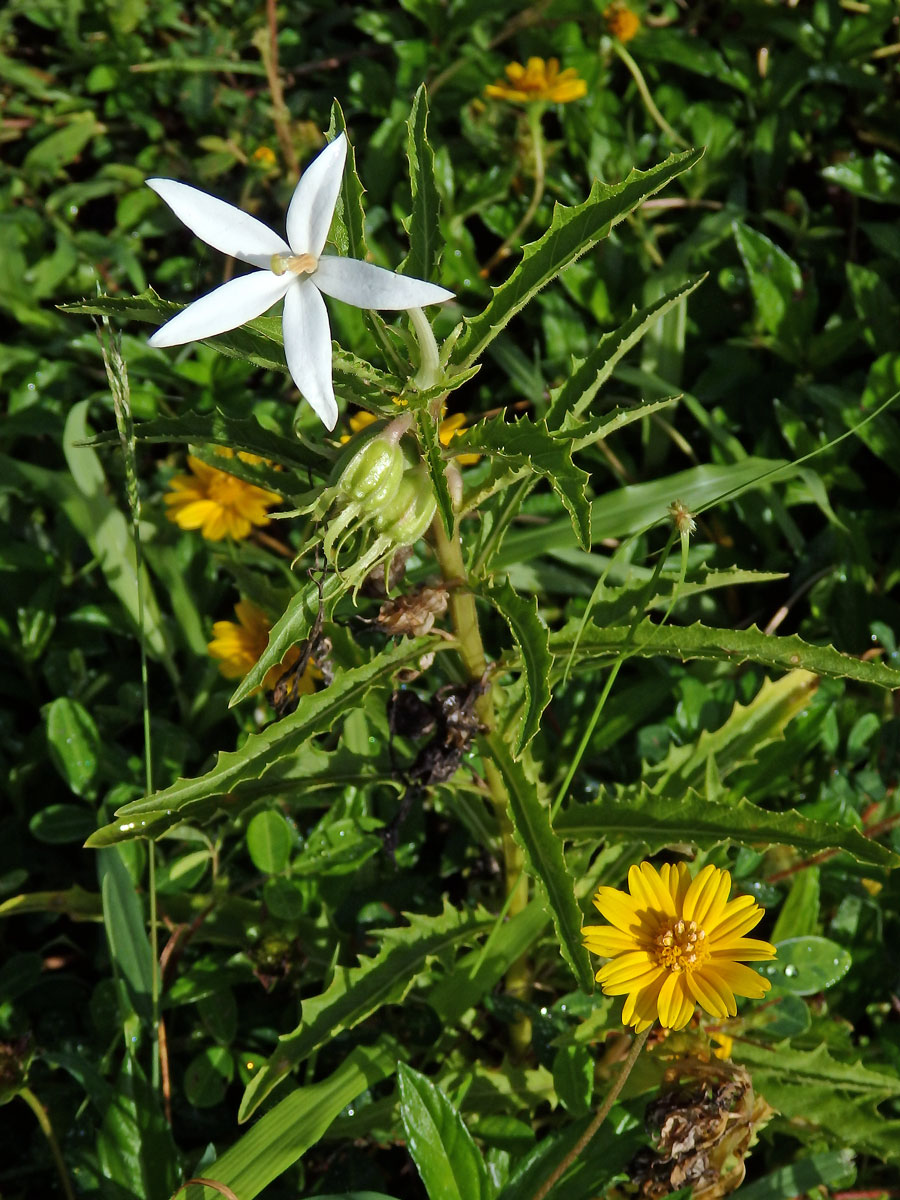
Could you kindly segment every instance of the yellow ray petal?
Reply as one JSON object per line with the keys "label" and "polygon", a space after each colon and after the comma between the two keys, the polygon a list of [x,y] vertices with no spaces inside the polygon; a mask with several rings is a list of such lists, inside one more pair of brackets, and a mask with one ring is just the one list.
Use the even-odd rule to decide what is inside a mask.
{"label": "yellow ray petal", "polygon": [[712,944],[720,944],[729,939],[742,935],[754,927],[761,920],[764,910],[753,901],[752,897],[741,897],[737,900],[746,902],[735,908],[731,905],[738,905],[738,901],[734,901],[726,907],[724,914],[716,924],[707,928],[707,934]]}
{"label": "yellow ray petal", "polygon": [[722,995],[710,982],[705,976],[702,970],[695,970],[687,973],[687,985],[694,998],[705,1011],[718,1018],[725,1018],[728,1014],[727,1006]]}
{"label": "yellow ray petal", "polygon": [[716,961],[714,969],[728,986],[738,995],[754,999],[762,998],[771,987],[771,982],[741,963]]}
{"label": "yellow ray petal", "polygon": [[739,937],[727,939],[727,944],[718,945],[714,943],[711,947],[711,956],[714,961],[720,959],[760,961],[774,958],[776,953],[775,947],[764,940]]}
{"label": "yellow ray petal", "polygon": [[612,926],[589,926],[582,930],[585,946],[594,953],[610,958],[622,953],[640,948],[634,934],[624,932]]}
{"label": "yellow ray petal", "polygon": [[732,1016],[736,1015],[737,1009],[735,998],[731,988],[718,970],[718,963],[715,967],[708,962],[694,970],[695,981],[699,986],[702,979],[702,985],[715,991],[725,1008],[727,1015]]}
{"label": "yellow ray petal", "polygon": [[599,888],[594,898],[594,904],[605,918],[622,931],[628,933],[637,932],[641,926],[641,922],[632,899],[624,893],[611,887],[605,886]]}
{"label": "yellow ray petal", "polygon": [[[716,896],[722,872],[710,863],[700,871],[687,890],[683,906],[683,915],[685,920],[694,920],[702,926],[704,918]],[[725,872],[727,879],[730,888],[730,877]]]}

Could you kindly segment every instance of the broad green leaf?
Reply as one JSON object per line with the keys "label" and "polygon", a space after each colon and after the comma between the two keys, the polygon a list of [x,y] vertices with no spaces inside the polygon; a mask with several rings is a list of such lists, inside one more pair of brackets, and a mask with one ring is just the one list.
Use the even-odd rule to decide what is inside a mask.
{"label": "broad green leaf", "polygon": [[489,456],[492,462],[499,461],[499,467],[523,475],[533,472],[548,482],[568,510],[576,537],[584,549],[590,545],[590,510],[584,494],[588,476],[571,462],[571,447],[564,437],[552,436],[543,420],[535,422],[525,416],[507,424],[502,414],[493,420],[479,423],[452,440],[448,450],[454,453],[477,451]]}
{"label": "broad green leaf", "polygon": [[762,964],[758,969],[760,974],[769,979],[773,985],[785,991],[799,996],[812,995],[831,987],[843,977],[852,965],[852,955],[843,947],[827,938],[816,936],[801,936],[786,939],[776,944],[777,956],[775,961]]}
{"label": "broad green leaf", "polygon": [[153,972],[151,948],[146,930],[143,908],[121,854],[117,847],[112,847],[102,851],[98,859],[98,871],[100,875],[104,923],[112,963],[124,981],[133,1007],[145,1022],[149,1022]]}
{"label": "broad green leaf", "polygon": [[783,670],[798,668],[829,678],[850,678],[862,683],[893,689],[900,687],[900,671],[883,663],[858,659],[827,646],[814,646],[794,635],[781,637],[765,634],[754,626],[739,630],[711,628],[698,623],[689,626],[657,625],[645,619],[630,638],[627,627],[601,628],[590,622],[578,638],[580,622],[574,621],[550,637],[550,651],[563,666],[575,646],[575,670],[614,660],[623,651],[643,657],[671,657],[683,660],[704,659],[730,662],[736,666],[748,661]]}
{"label": "broad green leaf", "polygon": [[592,1053],[587,1046],[580,1045],[564,1045],[559,1048],[554,1056],[553,1067],[554,1086],[561,1103],[573,1116],[582,1117],[588,1113],[593,1090],[594,1072],[594,1061]]}
{"label": "broad green leaf", "polygon": [[221,1046],[209,1046],[191,1059],[185,1070],[184,1079],[184,1091],[189,1104],[197,1108],[210,1108],[220,1104],[234,1075],[234,1060],[230,1050]]}
{"label": "broad green leaf", "polygon": [[795,875],[789,892],[782,906],[770,936],[773,944],[789,938],[814,934],[819,924],[820,878],[820,868],[814,865],[807,866]]}
{"label": "broad green leaf", "polygon": [[49,704],[44,712],[47,742],[51,759],[72,792],[82,797],[95,777],[98,769],[101,746],[99,733],[91,716],[79,702],[66,697],[58,697]]}
{"label": "broad green leaf", "polygon": [[[322,1081],[296,1089],[262,1117],[232,1146],[203,1171],[203,1176],[225,1185],[243,1200],[251,1200],[319,1141],[340,1112],[363,1092],[393,1074],[403,1055],[402,1047],[384,1035],[377,1046],[357,1046],[349,1052],[338,1069]],[[185,1191],[185,1200],[220,1200],[221,1191],[194,1184]]]}
{"label": "broad green leaf", "polygon": [[739,1194],[740,1200],[789,1200],[828,1187],[843,1187],[852,1184],[855,1178],[855,1157],[853,1149],[845,1149],[833,1151],[825,1151],[801,1159],[740,1187]]}
{"label": "broad green leaf", "polygon": [[246,831],[247,848],[254,866],[265,874],[278,874],[286,867],[296,839],[283,815],[274,809],[255,814]]}
{"label": "broad green leaf", "polygon": [[460,1115],[440,1087],[402,1062],[398,1070],[400,1113],[408,1150],[417,1168],[430,1200],[492,1200],[494,1192],[482,1157]]}
{"label": "broad green leaf", "polygon": [[603,336],[593,351],[583,360],[575,365],[554,397],[547,413],[547,425],[553,431],[563,428],[565,421],[570,423],[588,408],[597,392],[610,377],[618,361],[636,345],[652,326],[672,308],[693,292],[707,276],[703,276],[688,281],[644,308],[633,312],[619,328]]}
{"label": "broad green leaf", "polygon": [[892,1161],[900,1160],[900,1119],[879,1114],[876,1106],[887,1099],[900,1098],[900,1079],[894,1070],[878,1071],[857,1061],[843,1061],[833,1056],[824,1043],[812,1050],[794,1049],[788,1041],[765,1047],[749,1040],[735,1040],[733,1057],[751,1068],[754,1086],[777,1111],[782,1120],[801,1119],[808,1130],[823,1130],[838,1147],[852,1146],[854,1150]]}
{"label": "broad green leaf", "polygon": [[[218,409],[213,413],[184,413],[175,418],[160,418],[135,425],[134,434],[136,442],[217,445],[252,454],[304,474],[308,472],[321,476],[330,470],[331,462],[326,456],[310,449],[297,439],[285,438],[265,428],[254,418],[235,418]],[[94,436],[87,444],[93,447],[119,446],[119,435],[115,429]],[[219,459],[218,465],[233,474],[232,466],[238,469],[241,463]]]}
{"label": "broad green leaf", "polygon": [[477,912],[459,912],[445,903],[444,911],[436,918],[407,913],[408,926],[380,930],[381,948],[376,957],[362,960],[357,968],[336,967],[331,983],[324,993],[303,1000],[300,1025],[293,1031],[281,1037],[271,1056],[249,1083],[241,1104],[239,1120],[246,1120],[290,1070],[332,1039],[337,1033],[354,1027],[386,1004],[400,1003],[433,957],[463,944],[469,944],[489,930],[494,919],[482,910]]}
{"label": "broad green leaf", "polygon": [[716,802],[689,791],[680,799],[657,796],[643,785],[623,789],[621,795],[602,794],[590,803],[570,805],[556,817],[555,829],[562,837],[600,841],[640,839],[655,847],[678,842],[691,842],[706,848],[725,841],[750,847],[768,844],[790,845],[803,855],[831,848],[844,850],[860,862],[887,868],[900,862],[900,856],[862,834],[859,830],[809,818],[792,809],[771,813],[743,798],[735,802]]}
{"label": "broad green leaf", "polygon": [[[428,650],[442,648],[428,637],[408,640],[388,648],[366,664],[343,673],[323,691],[301,697],[296,711],[258,733],[251,734],[236,752],[220,752],[215,766],[203,775],[190,779],[182,779],[147,798],[127,804],[117,811],[115,820],[92,835],[87,844],[96,847],[144,836],[155,836],[185,818],[187,810],[198,802],[221,799],[227,808],[225,798],[241,783],[258,780],[280,759],[297,753],[311,737],[329,730],[372,689],[389,685],[396,670],[418,660]],[[273,782],[273,791],[278,792],[278,783]]]}
{"label": "broad green leaf", "polygon": [[400,273],[430,281],[436,275],[442,246],[439,223],[440,200],[434,177],[434,156],[427,134],[428,104],[426,88],[423,83],[416,92],[407,126],[407,149],[412,197],[412,210],[409,222],[410,251],[398,269]]}
{"label": "broad green leaf", "polygon": [[25,156],[23,166],[25,172],[55,175],[65,166],[73,162],[93,139],[105,130],[92,112],[71,113],[68,118],[60,117],[68,122],[33,144]]}
{"label": "broad green leaf", "polygon": [[323,581],[320,594],[319,585],[315,580],[311,580],[291,598],[287,608],[270,631],[267,646],[261,657],[239,684],[229,702],[230,707],[236,705],[261,686],[269,670],[282,662],[286,654],[292,647],[301,643],[311,634],[319,614],[321,600],[323,620],[330,616],[336,602],[348,589],[349,585],[336,573],[330,573]]}
{"label": "broad green leaf", "polygon": [[623,182],[610,185],[595,181],[587,200],[570,208],[557,203],[549,228],[542,237],[524,247],[522,259],[508,279],[494,290],[487,307],[478,315],[465,321],[463,331],[452,351],[453,363],[467,366],[479,359],[487,346],[516,314],[567,265],[574,261],[607,235],[612,227],[646,199],[696,163],[702,155],[703,150],[690,150],[672,156],[647,172],[632,170]]}
{"label": "broad green leaf", "polygon": [[593,992],[593,977],[587,952],[582,945],[581,933],[582,917],[574,894],[574,882],[568,871],[563,852],[563,842],[551,826],[549,805],[541,794],[533,764],[526,763],[527,755],[515,761],[504,742],[496,733],[486,738],[490,754],[501,773],[509,798],[509,811],[515,838],[524,850],[527,868],[541,890],[546,894],[562,954],[582,989],[589,994]]}
{"label": "broad green leaf", "polygon": [[38,841],[49,844],[83,843],[84,839],[89,836],[95,824],[96,819],[92,811],[84,805],[66,804],[52,804],[37,811],[28,822],[28,830]]}
{"label": "broad green leaf", "polygon": [[176,1167],[178,1156],[169,1127],[160,1109],[158,1095],[150,1085],[133,1055],[126,1054],[102,1118],[102,1123],[97,1136],[97,1153],[104,1177],[117,1189],[117,1193],[138,1200],[156,1200],[171,1195],[177,1185]]}
{"label": "broad green leaf", "polygon": [[551,700],[550,679],[552,660],[548,645],[548,629],[540,615],[536,599],[525,600],[518,596],[506,579],[501,583],[488,583],[479,591],[497,610],[508,624],[518,647],[523,665],[523,677],[525,685],[525,714],[516,739],[515,756],[519,755],[539,730],[542,713]]}
{"label": "broad green leaf", "polygon": [[900,166],[895,158],[878,149],[872,156],[851,159],[825,167],[821,172],[822,176],[853,194],[875,202],[895,205],[900,203]]}
{"label": "broad green leaf", "polygon": [[767,236],[736,222],[735,232],[738,248],[747,271],[758,313],[764,327],[784,347],[790,350],[792,359],[799,362],[805,353],[817,307],[817,295],[813,281],[805,280],[798,265]]}

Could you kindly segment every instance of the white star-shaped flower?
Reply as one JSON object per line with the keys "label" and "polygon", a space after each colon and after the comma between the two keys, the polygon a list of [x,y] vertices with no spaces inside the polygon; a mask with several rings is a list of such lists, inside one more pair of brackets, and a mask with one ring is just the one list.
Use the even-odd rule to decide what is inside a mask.
{"label": "white star-shaped flower", "polygon": [[302,175],[290,203],[286,219],[287,241],[261,222],[224,201],[191,186],[173,180],[153,178],[146,181],[193,233],[216,249],[260,269],[227,282],[191,304],[153,334],[148,343],[155,347],[175,346],[227,332],[260,315],[284,297],[283,332],[287,364],[294,382],[329,430],[335,427],[338,414],[332,383],[332,353],[330,327],[322,293],[361,308],[396,310],[418,308],[450,299],[454,293],[428,282],[403,276],[357,259],[322,254],[341,184],[347,147],[343,132],[320,153]]}

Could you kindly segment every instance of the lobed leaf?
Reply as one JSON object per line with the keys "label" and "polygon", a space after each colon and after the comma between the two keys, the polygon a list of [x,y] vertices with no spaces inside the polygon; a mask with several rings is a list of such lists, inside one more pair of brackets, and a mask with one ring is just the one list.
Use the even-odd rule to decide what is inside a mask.
{"label": "lobed leaf", "polygon": [[642,621],[633,633],[626,627],[600,627],[593,623],[586,625],[579,638],[580,620],[574,620],[550,637],[550,652],[564,663],[574,651],[575,669],[614,659],[623,652],[642,657],[664,656],[682,660],[704,659],[729,662],[737,666],[745,662],[753,662],[783,670],[801,668],[823,677],[852,679],[858,682],[890,689],[900,688],[900,670],[878,662],[859,659],[827,646],[815,646],[794,635],[780,637],[766,634],[754,626],[739,630],[707,627],[699,622],[689,626],[657,625],[649,620]]}
{"label": "lobed leaf", "polygon": [[522,259],[508,279],[493,291],[492,299],[481,313],[465,320],[463,330],[452,352],[453,362],[466,367],[479,359],[487,346],[518,312],[567,265],[574,261],[607,235],[612,227],[646,199],[693,165],[702,157],[703,149],[696,149],[673,155],[646,172],[633,169],[622,183],[608,185],[595,180],[588,198],[581,204],[568,207],[556,204],[550,226],[539,240],[524,246]]}
{"label": "lobed leaf", "polygon": [[560,429],[587,409],[597,392],[611,376],[616,365],[623,356],[638,343],[653,325],[671,309],[693,292],[706,279],[705,275],[686,282],[642,309],[637,309],[615,330],[604,335],[595,348],[586,358],[575,365],[553,398],[547,413],[547,424],[551,430]]}
{"label": "lobed leaf", "polygon": [[470,943],[490,929],[495,919],[484,911],[457,911],[445,900],[443,912],[435,917],[404,913],[409,926],[380,930],[381,949],[374,958],[362,959],[358,968],[336,967],[330,985],[323,994],[303,999],[300,1023],[295,1030],[280,1037],[277,1047],[248,1084],[239,1111],[239,1121],[248,1119],[288,1072],[342,1031],[351,1029],[386,1004],[400,1003],[425,969],[430,959],[462,944]]}
{"label": "lobed leaf", "polygon": [[251,734],[237,752],[220,752],[215,766],[203,775],[190,779],[182,779],[144,799],[132,802],[117,810],[115,820],[92,834],[85,845],[96,848],[113,842],[158,835],[181,819],[180,812],[198,801],[220,800],[222,807],[228,807],[230,792],[240,784],[261,779],[267,770],[284,757],[295,754],[311,737],[328,731],[361,701],[371,689],[389,685],[396,670],[418,660],[427,650],[443,648],[435,645],[435,639],[426,637],[403,641],[399,646],[389,647],[366,664],[343,673],[323,691],[301,697],[295,712],[277,721],[259,733]]}
{"label": "lobed leaf", "polygon": [[735,1042],[733,1056],[750,1067],[755,1087],[784,1118],[802,1120],[806,1127],[825,1131],[839,1147],[850,1145],[858,1152],[870,1153],[887,1160],[900,1161],[900,1118],[881,1116],[876,1106],[889,1099],[895,1102],[900,1095],[900,1080],[895,1070],[889,1073],[873,1070],[858,1060],[846,1062],[833,1057],[826,1045],[822,1044],[812,1050],[794,1049],[788,1040],[771,1047],[741,1039]]}
{"label": "lobed leaf", "polygon": [[515,838],[524,851],[528,870],[547,897],[561,952],[582,989],[589,994],[593,991],[593,977],[587,952],[582,945],[581,932],[582,916],[575,898],[573,882],[565,863],[562,840],[551,826],[549,806],[539,792],[538,782],[529,773],[524,759],[514,760],[502,738],[495,734],[486,737],[490,754],[501,774],[509,797],[509,811]]}
{"label": "lobed leaf", "polygon": [[[234,418],[218,408],[214,413],[185,413],[175,418],[160,418],[134,425],[134,440],[150,443],[208,444],[222,446],[259,456],[284,467],[321,476],[327,472],[331,464],[321,452],[311,450],[297,439],[284,437],[260,425],[255,417]],[[119,436],[115,429],[92,436],[85,444],[92,447],[119,446]],[[225,462],[219,464],[225,470]]]}
{"label": "lobed leaf", "polygon": [[493,605],[508,624],[518,647],[522,662],[525,688],[525,710],[516,741],[515,756],[519,755],[538,731],[542,714],[551,700],[550,679],[552,660],[549,650],[549,632],[539,612],[536,597],[526,601],[518,595],[505,578],[502,583],[490,582],[479,589],[479,593]]}
{"label": "lobed leaf", "polygon": [[410,251],[398,269],[400,273],[430,281],[437,272],[442,246],[439,221],[440,200],[435,181],[433,151],[427,137],[428,103],[426,87],[423,83],[416,92],[407,124],[407,149],[412,197],[412,210],[409,222]]}
{"label": "lobed leaf", "polygon": [[238,685],[229,702],[229,707],[236,705],[261,686],[266,675],[271,668],[280,664],[289,650],[303,641],[311,634],[318,617],[321,603],[323,620],[329,616],[338,600],[349,589],[349,584],[336,572],[327,575],[322,583],[320,592],[318,583],[313,579],[292,597],[285,611],[270,630],[267,646],[260,658]]}
{"label": "lobed leaf", "polygon": [[[535,422],[524,416],[508,423],[502,414],[492,420],[478,423],[453,440],[449,451],[462,453],[474,450],[489,456],[499,470],[510,469],[518,476],[531,471],[548,482],[568,510],[576,537],[584,549],[590,545],[590,507],[585,497],[585,489],[589,476],[571,462],[572,449],[565,438],[551,435],[544,420]],[[471,508],[471,497],[464,503]]]}
{"label": "lobed leaf", "polygon": [[723,841],[751,847],[774,844],[790,845],[803,855],[830,849],[844,850],[862,864],[888,868],[900,864],[900,855],[868,838],[857,829],[807,817],[793,809],[776,812],[766,811],[745,798],[726,802],[710,800],[691,790],[679,798],[655,795],[646,785],[620,789],[616,795],[603,791],[594,802],[570,805],[557,816],[554,827],[560,835],[570,839],[615,841],[641,839],[653,848],[682,841],[706,848]]}

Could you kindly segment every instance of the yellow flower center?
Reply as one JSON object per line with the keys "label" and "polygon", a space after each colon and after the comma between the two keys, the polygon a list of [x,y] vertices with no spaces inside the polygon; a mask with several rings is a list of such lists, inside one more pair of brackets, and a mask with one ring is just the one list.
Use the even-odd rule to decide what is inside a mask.
{"label": "yellow flower center", "polygon": [[304,253],[297,255],[291,255],[281,253],[271,256],[271,269],[278,277],[289,271],[299,276],[303,274],[311,274],[317,269],[318,261],[314,256],[308,253]]}
{"label": "yellow flower center", "polygon": [[679,919],[665,924],[657,935],[655,942],[655,951],[657,963],[668,970],[677,972],[693,970],[709,958],[710,952],[705,931],[693,921]]}

